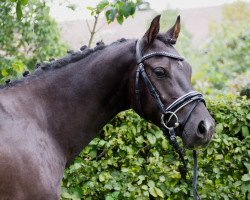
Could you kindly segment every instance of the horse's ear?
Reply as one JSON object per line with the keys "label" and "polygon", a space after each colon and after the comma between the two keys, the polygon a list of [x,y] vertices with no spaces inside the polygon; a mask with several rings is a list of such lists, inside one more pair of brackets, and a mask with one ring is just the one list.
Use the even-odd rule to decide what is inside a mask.
{"label": "horse's ear", "polygon": [[166,37],[169,39],[174,40],[172,41],[176,41],[179,35],[181,27],[180,20],[180,16],[178,16],[175,23],[173,27],[169,29],[166,33]]}
{"label": "horse's ear", "polygon": [[159,32],[160,26],[160,19],[161,15],[157,15],[152,21],[150,26],[146,33],[144,35],[142,39],[142,40],[148,44],[152,43],[153,41],[156,37]]}

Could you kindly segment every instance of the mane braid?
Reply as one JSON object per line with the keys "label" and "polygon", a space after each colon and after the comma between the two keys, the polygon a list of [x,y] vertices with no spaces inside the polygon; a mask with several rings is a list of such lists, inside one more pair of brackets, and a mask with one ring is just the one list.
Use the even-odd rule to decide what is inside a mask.
{"label": "mane braid", "polygon": [[[90,55],[90,54],[99,50],[101,50],[107,47],[103,42],[97,43],[97,46],[92,49],[90,49],[85,46],[81,47],[81,51],[74,52],[72,51],[68,51],[68,55],[62,58],[60,58],[57,60],[53,60],[50,62],[41,63],[38,69],[41,68],[42,70],[55,69],[63,67],[71,63],[73,63],[85,58]],[[35,72],[36,74],[36,71]]]}
{"label": "mane braid", "polygon": [[57,60],[53,60],[52,62],[48,63],[43,63],[40,65],[41,69],[45,69],[43,70],[49,69],[53,69],[60,68],[67,65],[68,64],[76,62],[87,57],[93,53],[106,48],[107,47],[115,44],[120,43],[127,41],[127,40],[123,38],[118,40],[117,41],[112,43],[109,45],[105,45],[104,42],[101,41],[96,43],[96,46],[92,49],[90,49],[85,45],[80,48],[81,51],[74,52],[72,51],[68,51],[68,55],[64,57]]}
{"label": "mane braid", "polygon": [[114,42],[109,45],[105,45],[102,41],[96,43],[96,46],[92,49],[89,48],[85,45],[80,48],[80,51],[75,52],[71,50],[67,51],[68,55],[64,57],[60,58],[56,60],[54,58],[50,59],[50,62],[37,63],[36,66],[36,70],[30,75],[28,77],[26,73],[24,77],[25,78],[18,80],[14,80],[13,82],[9,82],[4,85],[0,85],[0,89],[13,86],[20,83],[24,82],[24,80],[30,79],[33,77],[37,77],[37,76],[45,71],[47,71],[57,69],[66,66],[71,63],[74,63],[78,61],[87,57],[93,53],[106,48],[106,47],[125,42],[128,40],[123,38]]}

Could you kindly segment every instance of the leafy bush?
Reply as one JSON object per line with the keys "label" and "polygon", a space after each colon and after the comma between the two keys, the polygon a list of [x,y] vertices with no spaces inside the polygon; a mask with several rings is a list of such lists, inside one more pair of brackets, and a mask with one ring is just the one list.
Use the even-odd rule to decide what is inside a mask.
{"label": "leafy bush", "polygon": [[[108,200],[121,199],[192,199],[192,185],[191,180],[185,181],[180,178],[178,167],[180,163],[174,154],[171,147],[159,129],[155,126],[145,121],[132,111],[130,110],[120,114],[102,129],[98,137],[93,140],[75,160],[73,164],[65,171],[62,187],[62,192],[61,199],[104,199]],[[208,100],[209,109],[217,123],[216,132],[213,140],[208,148],[200,152],[199,167],[198,190],[202,199],[237,199],[241,200],[246,198],[250,191],[250,133],[250,101],[233,96],[224,97],[220,96],[219,97]],[[191,172],[193,166],[191,162],[188,166],[189,170],[189,179],[193,178]],[[186,157],[191,161],[192,157],[189,151]]]}
{"label": "leafy bush", "polygon": [[60,34],[55,21],[49,16],[49,7],[47,7],[43,1],[30,0],[30,4],[23,8],[23,14],[25,17],[20,20],[16,18],[15,9],[15,5],[9,1],[0,1],[0,71],[1,69],[0,78],[0,83],[10,78],[14,80],[16,76],[21,76],[23,71],[28,69],[33,70],[36,64],[34,63],[48,60],[52,56],[56,57],[63,55],[66,51],[66,47],[60,40]]}
{"label": "leafy bush", "polygon": [[[249,55],[250,47],[250,10],[246,3],[238,1],[237,2],[223,7],[223,13],[222,20],[219,24],[214,23],[210,25],[210,37],[205,46],[200,54],[196,55],[197,59],[192,62],[194,67],[198,73],[194,74],[194,80],[199,83],[201,88],[207,87],[208,88],[216,88],[217,93],[225,92],[226,93],[231,89],[228,83],[229,82],[238,78],[239,75],[249,71],[250,67],[250,53]],[[242,89],[240,88],[237,92],[238,92]],[[222,87],[224,89],[221,91]]]}

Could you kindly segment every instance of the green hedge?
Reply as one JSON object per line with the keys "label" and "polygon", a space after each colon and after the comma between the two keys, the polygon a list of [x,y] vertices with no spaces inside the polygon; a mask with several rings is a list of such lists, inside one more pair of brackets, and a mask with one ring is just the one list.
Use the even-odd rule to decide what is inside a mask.
{"label": "green hedge", "polygon": [[[167,141],[158,128],[142,119],[136,114],[130,110],[121,113],[107,125],[103,128],[98,137],[93,140],[75,160],[75,161],[65,172],[62,187],[62,192],[61,199],[71,199],[75,200],[82,199],[103,199],[107,200],[124,199],[192,199],[192,187],[191,180],[186,182],[181,179],[178,167],[180,163],[177,159]],[[201,199],[237,199],[242,200],[250,197],[250,105],[250,101],[232,96],[222,96],[208,100],[209,109],[215,119],[217,124],[216,133],[212,142],[207,149],[199,151],[199,168],[198,189]],[[189,180],[192,176],[193,162],[191,152],[187,152],[187,156],[189,160]]]}

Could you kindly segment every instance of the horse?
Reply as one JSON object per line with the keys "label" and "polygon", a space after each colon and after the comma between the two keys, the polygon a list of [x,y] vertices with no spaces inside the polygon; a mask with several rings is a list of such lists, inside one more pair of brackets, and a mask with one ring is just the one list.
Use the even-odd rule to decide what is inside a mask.
{"label": "horse", "polygon": [[194,90],[191,83],[191,76],[192,72],[190,64],[180,56],[174,46],[180,31],[180,18],[179,15],[174,25],[167,32],[159,33],[160,25],[160,15],[154,18],[145,34],[139,40],[131,39],[121,39],[109,45],[98,43],[96,47],[92,49],[83,46],[79,52],[69,52],[67,56],[59,59],[37,65],[37,69],[29,75],[25,74],[24,79],[14,82],[9,82],[0,88],[0,200],[56,200],[60,199],[61,182],[64,170],[83,149],[112,118],[122,111],[132,109],[142,117],[160,127],[164,126],[170,130],[175,130],[177,135],[181,137],[186,148],[195,148],[207,146],[211,140],[214,131],[215,123],[205,106],[202,95]]}

